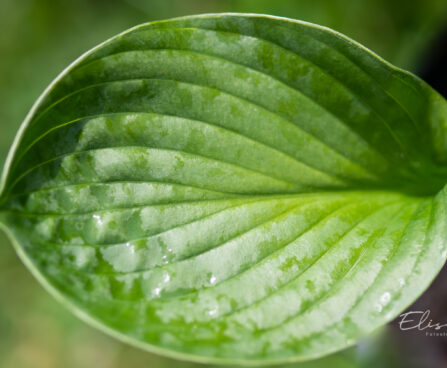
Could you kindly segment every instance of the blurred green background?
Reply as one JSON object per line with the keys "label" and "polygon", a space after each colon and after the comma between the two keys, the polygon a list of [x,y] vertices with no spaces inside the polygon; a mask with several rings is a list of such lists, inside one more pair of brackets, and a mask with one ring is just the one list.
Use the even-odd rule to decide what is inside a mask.
{"label": "blurred green background", "polygon": [[[41,92],[62,69],[83,52],[109,37],[139,23],[183,15],[213,12],[240,12],[263,13],[296,18],[328,26],[344,33],[367,46],[394,64],[418,73],[422,68],[436,36],[447,24],[447,0],[199,0],[0,0],[0,163],[2,164],[15,134],[26,113]],[[34,280],[18,259],[4,235],[0,233],[0,368],[77,368],[196,367],[194,364],[176,362],[137,350],[120,343],[85,325],[56,303]],[[296,365],[301,368],[396,367],[405,354],[388,342],[389,337],[384,329],[377,337],[343,353],[308,365]]]}

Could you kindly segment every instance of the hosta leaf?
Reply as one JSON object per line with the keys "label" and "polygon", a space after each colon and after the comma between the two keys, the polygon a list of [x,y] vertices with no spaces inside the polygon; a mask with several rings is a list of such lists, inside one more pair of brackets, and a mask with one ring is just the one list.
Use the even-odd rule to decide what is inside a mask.
{"label": "hosta leaf", "polygon": [[83,318],[127,341],[153,351],[200,361],[228,361],[265,364],[314,358],[344,348],[396,316],[428,286],[446,260],[447,102],[417,77],[396,69],[356,43],[331,30],[301,22],[265,16],[227,14],[188,17],[138,26],[108,41],[83,56],[62,73],[37,102],[26,119],[12,149],[3,176],[1,221],[22,259],[45,286]]}

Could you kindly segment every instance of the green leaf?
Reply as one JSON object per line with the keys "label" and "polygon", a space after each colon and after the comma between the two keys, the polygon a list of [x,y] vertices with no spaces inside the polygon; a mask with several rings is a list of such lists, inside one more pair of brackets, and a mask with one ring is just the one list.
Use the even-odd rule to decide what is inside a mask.
{"label": "green leaf", "polygon": [[78,59],[53,82],[28,114],[10,153],[3,177],[0,218],[19,255],[43,285],[81,317],[125,341],[170,356],[198,361],[264,364],[310,359],[341,350],[395,317],[427,288],[447,258],[447,103],[423,81],[388,64],[369,51],[334,31],[307,23],[267,16],[225,14],[188,17],[142,25],[107,41]]}

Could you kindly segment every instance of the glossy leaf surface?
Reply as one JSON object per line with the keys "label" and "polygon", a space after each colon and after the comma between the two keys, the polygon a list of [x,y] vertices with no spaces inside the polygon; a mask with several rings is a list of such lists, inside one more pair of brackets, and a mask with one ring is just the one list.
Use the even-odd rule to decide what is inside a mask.
{"label": "glossy leaf surface", "polygon": [[81,57],[58,77],[30,112],[11,151],[3,179],[0,219],[21,257],[43,284],[79,315],[123,339],[153,351],[200,361],[266,364],[314,358],[344,348],[393,318],[427,288],[447,257],[446,183],[447,179],[447,103],[420,79],[393,67],[359,45],[330,30],[305,23],[273,17],[229,14],[188,17],[139,26],[110,40]]}

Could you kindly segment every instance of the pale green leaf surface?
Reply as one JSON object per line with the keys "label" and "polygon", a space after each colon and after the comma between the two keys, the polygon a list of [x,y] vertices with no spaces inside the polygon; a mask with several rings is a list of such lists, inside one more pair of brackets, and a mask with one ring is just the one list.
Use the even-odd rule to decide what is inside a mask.
{"label": "pale green leaf surface", "polygon": [[426,289],[446,260],[447,103],[420,79],[393,67],[359,45],[330,30],[306,23],[265,16],[227,14],[189,17],[139,26],[102,44],[76,61],[48,88],[30,112],[11,151],[3,176],[0,219],[18,252],[40,281],[79,315],[124,340],[156,352],[198,361],[267,364],[315,358],[343,348],[392,319]]}

